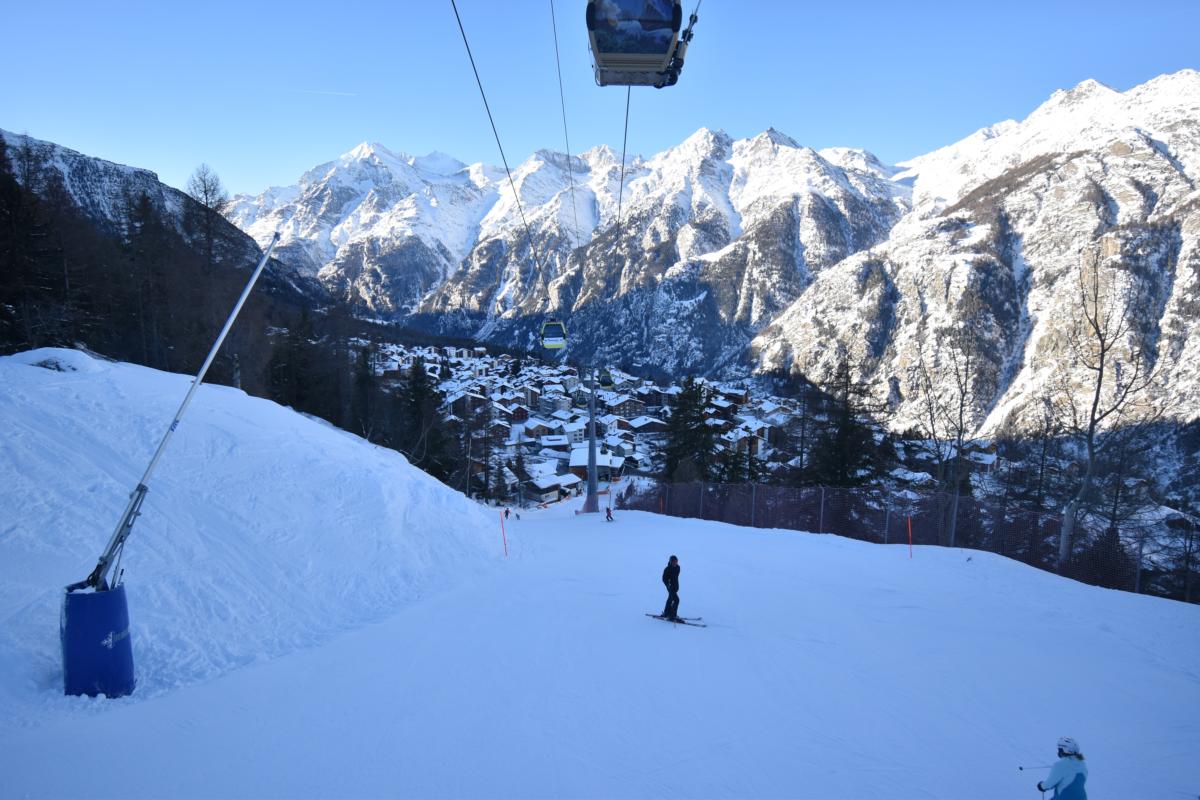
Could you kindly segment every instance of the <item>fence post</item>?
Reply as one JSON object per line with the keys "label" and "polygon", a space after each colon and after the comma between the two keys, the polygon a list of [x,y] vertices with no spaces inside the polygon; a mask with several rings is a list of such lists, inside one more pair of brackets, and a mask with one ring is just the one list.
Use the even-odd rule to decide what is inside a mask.
{"label": "fence post", "polygon": [[757,484],[752,482],[751,505],[751,527],[756,527],[756,492]]}
{"label": "fence post", "polygon": [[824,518],[825,496],[825,488],[823,485],[820,489],[820,500],[819,523],[819,533],[824,533]]}

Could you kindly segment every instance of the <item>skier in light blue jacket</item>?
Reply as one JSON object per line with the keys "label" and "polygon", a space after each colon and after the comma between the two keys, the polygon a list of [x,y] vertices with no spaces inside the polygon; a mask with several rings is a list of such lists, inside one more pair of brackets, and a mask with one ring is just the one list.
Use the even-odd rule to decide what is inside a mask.
{"label": "skier in light blue jacket", "polygon": [[1037,788],[1043,792],[1053,791],[1052,797],[1058,800],[1086,800],[1085,785],[1088,773],[1087,767],[1077,742],[1072,737],[1061,737],[1057,743],[1059,760],[1053,765],[1047,778],[1037,784]]}

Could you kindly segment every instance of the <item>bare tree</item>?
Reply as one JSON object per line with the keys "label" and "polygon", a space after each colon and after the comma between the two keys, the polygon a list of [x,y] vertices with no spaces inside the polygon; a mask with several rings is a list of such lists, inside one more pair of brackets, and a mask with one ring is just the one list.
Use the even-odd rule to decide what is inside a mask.
{"label": "bare tree", "polygon": [[1074,527],[1092,491],[1099,459],[1115,438],[1105,434],[1133,421],[1146,421],[1155,416],[1154,411],[1143,403],[1143,396],[1153,379],[1153,355],[1145,351],[1134,328],[1132,311],[1148,302],[1149,283],[1131,270],[1120,268],[1120,252],[1114,240],[1105,239],[1096,247],[1083,251],[1078,272],[1077,313],[1070,334],[1074,363],[1090,374],[1081,392],[1072,385],[1069,370],[1060,373],[1055,403],[1067,434],[1082,448],[1082,472],[1076,490],[1064,509],[1058,544],[1057,568],[1061,571],[1070,559]]}
{"label": "bare tree", "polygon": [[975,374],[977,367],[977,347],[973,338],[975,334],[970,325],[964,325],[946,332],[945,342],[938,355],[944,354],[950,368],[951,389],[948,394],[939,392],[923,341],[918,344],[918,379],[923,401],[922,418],[919,429],[927,451],[935,463],[939,485],[952,493],[946,524],[946,544],[953,547],[956,542],[959,504],[963,483],[969,472],[963,452],[967,440],[975,425]]}
{"label": "bare tree", "polygon": [[218,220],[229,206],[230,200],[217,174],[206,164],[201,163],[189,179],[187,185],[187,192],[200,206],[200,228],[204,241],[207,267],[211,270],[214,264],[214,249]]}

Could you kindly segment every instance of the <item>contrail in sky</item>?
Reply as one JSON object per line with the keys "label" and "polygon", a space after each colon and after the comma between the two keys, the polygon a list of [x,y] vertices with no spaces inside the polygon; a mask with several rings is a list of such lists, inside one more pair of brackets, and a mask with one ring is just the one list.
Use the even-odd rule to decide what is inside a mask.
{"label": "contrail in sky", "polygon": [[299,89],[292,89],[292,93],[297,93],[321,95],[349,97],[357,97],[358,93],[334,91]]}

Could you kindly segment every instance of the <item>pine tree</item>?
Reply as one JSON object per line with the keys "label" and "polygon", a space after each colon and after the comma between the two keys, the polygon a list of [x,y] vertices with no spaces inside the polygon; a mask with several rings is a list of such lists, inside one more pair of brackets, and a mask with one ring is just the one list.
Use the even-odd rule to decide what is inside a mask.
{"label": "pine tree", "polygon": [[394,446],[406,455],[412,464],[441,480],[448,481],[453,473],[455,460],[451,447],[452,435],[438,412],[442,399],[426,370],[426,362],[419,355],[414,361],[406,380],[402,384],[397,396],[399,412],[393,436]]}
{"label": "pine tree", "polygon": [[862,485],[879,470],[879,456],[869,421],[873,411],[881,410],[878,404],[872,402],[869,391],[865,385],[854,380],[850,363],[844,357],[839,363],[832,381],[824,387],[828,395],[825,417],[813,453],[810,474],[814,482],[828,486],[845,487]]}
{"label": "pine tree", "polygon": [[356,355],[351,398],[351,414],[354,429],[369,441],[375,441],[377,419],[375,411],[376,400],[379,391],[375,371],[375,363],[378,345],[373,342],[360,349]]}
{"label": "pine tree", "polygon": [[705,387],[689,377],[683,381],[667,423],[666,442],[664,449],[665,473],[668,479],[677,482],[704,481],[713,480],[718,475],[715,434],[706,421],[704,410],[708,399]]}

